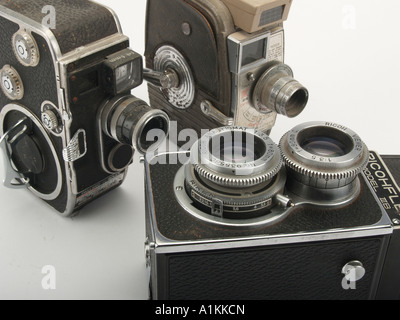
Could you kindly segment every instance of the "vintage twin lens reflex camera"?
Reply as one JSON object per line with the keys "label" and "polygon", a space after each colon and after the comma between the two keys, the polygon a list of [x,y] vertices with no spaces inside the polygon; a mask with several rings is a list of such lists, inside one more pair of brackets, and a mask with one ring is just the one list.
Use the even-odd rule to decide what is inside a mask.
{"label": "vintage twin lens reflex camera", "polygon": [[[152,109],[144,102],[131,95],[130,91],[143,82],[143,61],[140,55],[129,49],[129,40],[122,32],[118,20],[112,10],[91,1],[73,0],[40,0],[36,1],[18,0],[8,1],[0,0],[0,26],[2,31],[0,35],[0,126],[1,148],[5,157],[6,173],[5,185],[12,188],[27,188],[62,214],[68,216],[106,192],[122,184],[135,151],[144,153],[150,148],[156,147],[169,132],[169,117],[162,111]],[[159,141],[146,141],[147,133],[153,130],[160,130]],[[54,30],[45,24],[47,18],[54,19]],[[44,8],[50,8],[54,17],[47,17]]]}
{"label": "vintage twin lens reflex camera", "polygon": [[[160,154],[146,163],[146,203],[147,265],[150,276],[150,298],[159,300],[201,299],[216,300],[259,299],[400,299],[399,253],[400,247],[400,190],[396,182],[400,182],[400,156],[380,157],[377,153],[369,151],[358,135],[349,128],[329,122],[313,122],[300,125],[290,131],[281,139],[279,147],[262,131],[241,127],[223,127],[212,130],[195,143],[190,153],[172,153]],[[184,164],[177,163],[176,158],[183,159],[188,159]]]}
{"label": "vintage twin lens reflex camera", "polygon": [[144,77],[150,81],[149,88],[150,105],[158,106],[168,113],[171,119],[177,121],[179,129],[192,128],[201,134],[201,129],[231,125],[255,128],[267,133],[273,128],[278,114],[293,118],[300,114],[306,106],[309,96],[308,90],[293,78],[293,70],[284,61],[285,45],[283,21],[287,20],[292,0],[147,0],[146,44],[145,53],[148,68]]}

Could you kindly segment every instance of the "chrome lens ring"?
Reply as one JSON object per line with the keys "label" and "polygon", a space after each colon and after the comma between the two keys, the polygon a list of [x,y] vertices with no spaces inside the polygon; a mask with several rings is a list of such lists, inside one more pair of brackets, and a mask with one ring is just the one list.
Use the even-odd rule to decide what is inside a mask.
{"label": "chrome lens ring", "polygon": [[[226,127],[213,130],[201,138],[192,148],[191,162],[194,166],[196,171],[201,177],[218,185],[235,188],[248,187],[269,181],[277,175],[283,164],[279,149],[269,136],[264,133],[252,129],[240,127]],[[227,158],[225,151],[229,151]]]}
{"label": "chrome lens ring", "polygon": [[255,87],[253,93],[253,104],[256,110],[263,114],[267,114],[273,112],[292,118],[298,116],[305,108],[309,99],[309,92],[305,87],[293,78],[293,72],[290,67],[278,61],[273,61],[268,64],[267,69],[260,78]]}
{"label": "chrome lens ring", "polygon": [[353,182],[366,166],[369,158],[369,153],[368,149],[359,136],[352,130],[344,126],[328,122],[310,122],[298,126],[291,130],[281,139],[280,146],[284,161],[288,169],[292,171],[292,176],[301,183],[320,189],[336,189],[347,185]]}

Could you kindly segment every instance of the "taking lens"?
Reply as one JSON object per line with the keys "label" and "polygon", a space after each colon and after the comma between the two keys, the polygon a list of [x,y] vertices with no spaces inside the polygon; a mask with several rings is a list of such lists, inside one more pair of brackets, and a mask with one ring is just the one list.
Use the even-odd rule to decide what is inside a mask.
{"label": "taking lens", "polygon": [[214,130],[204,136],[192,148],[190,163],[184,167],[185,175],[185,187],[187,195],[191,198],[195,206],[213,216],[225,219],[249,219],[268,215],[273,207],[277,205],[276,196],[283,191],[286,179],[286,175],[282,169],[282,159],[278,147],[266,134],[250,129],[235,127],[227,127]]}
{"label": "taking lens", "polygon": [[[103,132],[118,141],[132,146],[142,154],[146,153],[150,148],[155,149],[160,146],[169,133],[169,118],[167,114],[161,110],[151,108],[143,101],[131,95],[118,96],[106,103],[101,119]],[[151,140],[151,138],[156,140]]]}
{"label": "taking lens", "polygon": [[215,136],[210,141],[210,152],[217,158],[223,161],[240,164],[243,163],[250,163],[260,159],[264,154],[266,150],[265,143],[260,138],[249,133],[234,131]]}

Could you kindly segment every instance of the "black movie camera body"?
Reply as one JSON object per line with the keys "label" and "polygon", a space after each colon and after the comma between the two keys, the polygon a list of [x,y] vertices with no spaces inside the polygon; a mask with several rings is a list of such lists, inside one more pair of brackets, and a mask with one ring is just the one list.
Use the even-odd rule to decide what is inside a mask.
{"label": "black movie camera body", "polygon": [[109,9],[92,1],[74,0],[69,1],[55,0],[24,1],[20,0],[7,1],[0,0],[0,25],[2,31],[0,37],[0,127],[1,147],[5,157],[6,173],[5,185],[12,188],[26,187],[66,217],[106,192],[121,185],[126,175],[128,166],[132,161],[135,149],[143,154],[152,144],[146,141],[147,133],[153,129],[160,129],[165,135],[169,128],[169,120],[164,112],[152,109],[144,102],[130,95],[130,90],[142,84],[143,68],[142,56],[129,49],[129,40],[122,32],[116,15]]}

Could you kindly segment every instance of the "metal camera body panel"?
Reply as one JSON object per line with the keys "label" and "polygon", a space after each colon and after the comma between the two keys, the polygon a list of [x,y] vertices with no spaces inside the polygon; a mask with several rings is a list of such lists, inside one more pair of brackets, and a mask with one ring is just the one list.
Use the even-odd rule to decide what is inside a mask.
{"label": "metal camera body panel", "polygon": [[[2,31],[0,38],[1,48],[0,62],[2,66],[8,64],[17,70],[24,85],[24,94],[22,99],[12,100],[0,92],[1,131],[0,136],[4,136],[17,119],[11,119],[19,112],[29,118],[42,133],[46,141],[54,152],[52,156],[43,155],[43,163],[44,173],[35,176],[27,186],[33,192],[65,216],[69,216],[91,201],[121,184],[126,176],[127,168],[115,172],[107,172],[102,164],[102,159],[120,144],[99,131],[96,119],[99,109],[110,96],[102,88],[99,78],[89,76],[84,79],[85,70],[96,69],[96,64],[104,58],[129,46],[129,39],[122,34],[118,19],[110,9],[90,1],[71,1],[65,2],[61,0],[19,1],[2,1],[0,3],[0,23]],[[23,60],[27,55],[18,58],[18,53],[13,50],[12,38],[23,42],[23,37],[16,38],[15,34],[22,31],[30,35],[35,42],[39,61],[33,61],[31,65]],[[57,182],[51,193],[38,192],[33,184],[46,179]],[[54,30],[42,24],[47,12],[42,10],[51,6],[55,11],[56,17]],[[8,171],[17,176],[24,176],[8,164]],[[43,142],[36,140],[36,144],[43,146]],[[49,168],[49,164],[58,168],[55,170]],[[24,46],[31,43],[27,41]]]}
{"label": "metal camera body panel", "polygon": [[[263,93],[262,87],[268,81],[276,78],[268,76],[276,75],[276,70],[267,74],[273,62],[286,66],[281,76],[287,81],[294,75],[288,66],[283,65],[285,48],[283,22],[287,17],[291,4],[291,0],[275,1],[261,1],[268,6],[261,7],[258,1],[255,8],[237,8],[236,4],[253,7],[253,3],[249,1],[191,0],[187,1],[177,0],[148,0],[147,7],[146,38],[145,56],[148,68],[162,72],[168,69],[175,70],[181,81],[177,88],[165,88],[149,84],[150,104],[161,108],[167,112],[172,120],[178,121],[178,129],[193,128],[199,135],[202,129],[209,129],[231,125],[255,128],[268,133],[275,124],[278,112],[291,117],[298,114],[281,110],[267,109],[258,97]],[[260,20],[261,27],[246,29],[246,22]],[[304,99],[308,101],[308,91],[303,87]],[[284,98],[275,96],[276,101],[283,103]],[[251,14],[246,16],[248,10],[254,10],[255,17]],[[284,81],[277,85],[285,87]],[[240,17],[244,19],[244,24],[240,21]],[[274,94],[284,90],[275,90]]]}
{"label": "metal camera body panel", "polygon": [[[286,191],[296,204],[282,213],[282,209],[273,209],[270,215],[253,223],[225,223],[217,217],[207,219],[192,213],[198,211],[189,198],[184,207],[178,200],[180,193],[187,193],[178,173],[183,169],[181,164],[165,165],[166,157],[176,162],[177,154],[166,154],[157,164],[157,157],[146,163],[146,252],[148,272],[150,276],[150,297],[158,300],[203,299],[213,300],[242,299],[384,299],[400,299],[400,280],[395,270],[400,266],[396,251],[399,245],[398,232],[393,226],[395,218],[389,216],[376,193],[366,170],[359,178],[360,191],[358,197],[349,203],[337,206],[322,206],[303,199]],[[390,165],[398,166],[399,157],[395,157]],[[376,180],[382,191],[386,182]],[[274,212],[279,211],[282,218],[275,219]],[[353,281],[347,279],[353,271]],[[377,168],[371,160],[372,168]],[[398,210],[394,216],[399,216]]]}

